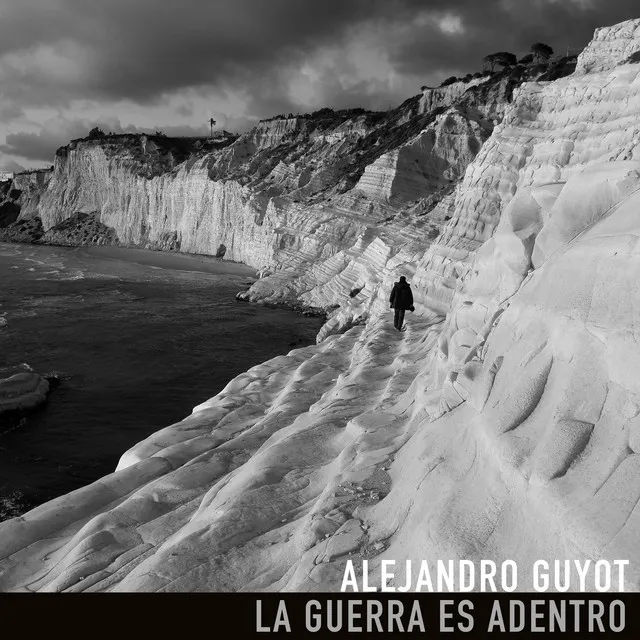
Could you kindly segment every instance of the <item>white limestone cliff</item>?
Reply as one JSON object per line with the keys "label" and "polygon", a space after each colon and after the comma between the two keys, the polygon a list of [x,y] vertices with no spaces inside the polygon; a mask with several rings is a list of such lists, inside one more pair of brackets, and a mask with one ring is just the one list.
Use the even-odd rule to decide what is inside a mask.
{"label": "white limestone cliff", "polygon": [[[337,590],[348,559],[369,559],[375,573],[382,560],[461,559],[517,560],[520,589],[530,590],[532,559],[629,559],[625,588],[640,590],[640,474],[640,392],[638,336],[640,201],[640,62],[623,63],[640,38],[618,45],[620,33],[639,34],[640,19],[598,32],[577,73],[553,82],[531,82],[519,88],[502,121],[464,171],[460,183],[424,194],[408,179],[399,182],[392,172],[428,141],[418,160],[427,168],[448,159],[432,141],[447,132],[438,119],[386,154],[378,155],[350,190],[327,194],[313,206],[266,211],[279,219],[276,234],[292,236],[273,256],[274,274],[258,281],[246,295],[250,300],[300,300],[311,306],[342,305],[328,320],[318,345],[292,351],[247,371],[179,423],[164,428],[123,455],[116,473],[0,525],[0,590],[58,591]],[[387,302],[390,285],[400,272],[411,279],[417,306],[403,333],[393,330]],[[277,179],[289,185],[294,178],[280,166]]]}
{"label": "white limestone cliff", "polygon": [[419,199],[446,187],[453,182],[457,182],[468,165],[478,152],[484,140],[490,132],[479,122],[468,118],[456,111],[451,110],[436,117],[435,122],[405,144],[381,156],[366,168],[356,187],[374,200],[384,201],[398,199],[403,202]]}
{"label": "white limestone cliff", "polygon": [[[42,220],[42,240],[59,244],[109,243],[214,255],[249,264],[264,273],[276,273],[261,290],[248,292],[246,299],[314,306],[314,301],[301,295],[299,283],[288,284],[292,274],[298,274],[329,258],[339,261],[358,244],[360,251],[378,234],[378,228],[415,204],[430,221],[428,228],[432,234],[441,220],[428,209],[450,192],[489,135],[493,126],[474,111],[451,109],[438,114],[418,114],[417,98],[388,114],[368,114],[358,110],[309,119],[301,118],[278,119],[263,123],[238,139],[229,136],[218,141],[215,150],[199,153],[185,162],[177,162],[174,151],[161,148],[172,143],[154,137],[120,136],[75,141],[58,152],[52,178],[39,198],[37,210],[28,209],[17,224],[24,225]],[[337,300],[326,297],[317,302],[323,308],[334,306]],[[404,224],[394,224],[393,228],[405,233]]]}
{"label": "white limestone cliff", "polygon": [[423,87],[419,105],[419,112],[426,113],[442,107],[447,107],[457,100],[472,86],[476,86],[486,81],[488,78],[474,79],[468,83],[461,81],[454,82],[448,85],[437,87]]}
{"label": "white limestone cliff", "polygon": [[609,70],[629,59],[633,54],[637,54],[640,50],[640,25],[637,20],[629,20],[615,25],[596,29],[592,40],[578,58],[576,73],[589,73]]}

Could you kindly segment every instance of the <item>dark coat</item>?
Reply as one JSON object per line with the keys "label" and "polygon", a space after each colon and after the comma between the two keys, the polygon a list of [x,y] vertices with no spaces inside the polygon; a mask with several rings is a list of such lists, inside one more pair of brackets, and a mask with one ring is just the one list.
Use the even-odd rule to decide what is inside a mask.
{"label": "dark coat", "polygon": [[413,305],[413,297],[410,285],[406,282],[396,282],[393,287],[389,300],[391,306],[395,309],[400,309],[409,310]]}

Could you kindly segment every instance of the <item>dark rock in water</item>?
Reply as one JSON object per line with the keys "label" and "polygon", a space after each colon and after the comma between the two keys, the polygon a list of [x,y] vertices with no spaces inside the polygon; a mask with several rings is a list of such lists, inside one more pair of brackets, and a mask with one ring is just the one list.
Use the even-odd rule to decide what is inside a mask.
{"label": "dark rock in water", "polygon": [[56,225],[44,233],[42,241],[49,244],[72,246],[95,245],[114,245],[119,243],[116,231],[112,228],[100,222],[98,213],[77,212],[71,217]]}
{"label": "dark rock in water", "polygon": [[26,421],[25,416],[30,412],[39,407],[45,402],[53,385],[57,387],[58,381],[53,375],[50,380],[33,372],[27,364],[16,367],[0,368],[0,433],[22,426]]}
{"label": "dark rock in water", "polygon": [[59,374],[55,373],[50,373],[43,376],[45,380],[49,383],[49,393],[55,389],[59,387],[65,377]]}

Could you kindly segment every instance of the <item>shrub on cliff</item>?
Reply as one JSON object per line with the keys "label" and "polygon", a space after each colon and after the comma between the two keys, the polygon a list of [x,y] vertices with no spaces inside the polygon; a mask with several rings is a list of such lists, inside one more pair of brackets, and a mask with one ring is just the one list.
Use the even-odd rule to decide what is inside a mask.
{"label": "shrub on cliff", "polygon": [[311,113],[308,117],[312,119],[320,119],[328,117],[333,117],[334,113],[333,109],[326,107]]}
{"label": "shrub on cliff", "polygon": [[105,137],[105,133],[98,127],[93,127],[95,128],[91,129],[87,137],[90,139],[96,139]]}
{"label": "shrub on cliff", "polygon": [[450,85],[458,81],[458,78],[455,76],[451,76],[446,79],[442,82],[440,86],[443,87]]}
{"label": "shrub on cliff", "polygon": [[535,58],[539,61],[546,61],[552,56],[554,52],[553,48],[546,44],[541,42],[537,42],[532,45],[531,46],[530,50]]}
{"label": "shrub on cliff", "polygon": [[540,81],[552,81],[569,75],[575,71],[577,60],[577,56],[566,56],[547,64],[543,65],[536,65],[536,68],[540,68],[541,75],[536,79]]}
{"label": "shrub on cliff", "polygon": [[497,52],[483,57],[483,64],[488,65],[493,73],[496,65],[504,67],[516,66],[517,60],[515,54],[508,52]]}

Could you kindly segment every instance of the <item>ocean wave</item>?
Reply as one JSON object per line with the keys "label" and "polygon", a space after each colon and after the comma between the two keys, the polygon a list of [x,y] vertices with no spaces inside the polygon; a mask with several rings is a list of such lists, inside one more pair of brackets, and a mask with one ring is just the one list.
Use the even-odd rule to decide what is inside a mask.
{"label": "ocean wave", "polygon": [[36,311],[27,309],[19,309],[15,310],[12,310],[11,315],[12,319],[23,318],[28,318],[35,317],[39,314]]}
{"label": "ocean wave", "polygon": [[86,273],[82,271],[75,271],[77,272],[70,273],[68,272],[61,274],[59,279],[67,281],[72,280],[81,280],[86,278]]}
{"label": "ocean wave", "polygon": [[32,373],[33,371],[32,367],[26,363],[21,363],[16,365],[9,365],[0,367],[0,379],[3,379],[9,377],[18,373]]}
{"label": "ocean wave", "polygon": [[86,279],[86,273],[82,271],[77,271],[71,272],[67,271],[56,271],[46,272],[43,277],[36,278],[36,280],[41,281],[72,281]]}

